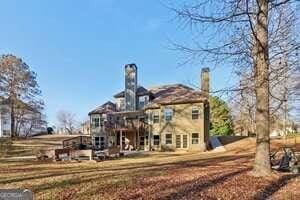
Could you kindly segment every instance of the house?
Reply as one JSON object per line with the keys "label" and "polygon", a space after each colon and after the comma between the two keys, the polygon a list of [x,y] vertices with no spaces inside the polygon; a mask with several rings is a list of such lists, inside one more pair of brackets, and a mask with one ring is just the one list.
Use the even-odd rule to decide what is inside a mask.
{"label": "house", "polygon": [[203,151],[207,150],[209,131],[209,104],[208,100],[209,84],[209,68],[202,69],[201,78],[201,91],[197,91],[185,85],[181,84],[165,85],[147,88],[137,85],[137,66],[134,64],[129,64],[125,66],[125,90],[114,95],[114,102],[109,101],[98,107],[89,113],[90,119],[90,130],[94,147],[98,149],[103,149],[113,146],[117,146],[124,150],[136,149],[141,150],[180,150]]}
{"label": "house", "polygon": [[[19,136],[35,135],[36,134],[47,131],[46,130],[46,125],[45,121],[42,120],[42,114],[38,111],[30,106],[19,100],[18,105],[18,106],[15,110],[15,129]],[[11,120],[10,105],[9,107],[10,102],[9,98],[6,98],[0,97],[0,138],[3,137],[11,137]]]}
{"label": "house", "polygon": [[9,107],[5,101],[5,99],[4,98],[0,98],[0,138],[3,137],[9,137],[11,136],[10,127],[10,118]]}
{"label": "house", "polygon": [[88,120],[84,121],[84,122],[80,124],[80,129],[79,132],[78,130],[79,134],[88,135],[90,134],[90,122],[91,121]]}

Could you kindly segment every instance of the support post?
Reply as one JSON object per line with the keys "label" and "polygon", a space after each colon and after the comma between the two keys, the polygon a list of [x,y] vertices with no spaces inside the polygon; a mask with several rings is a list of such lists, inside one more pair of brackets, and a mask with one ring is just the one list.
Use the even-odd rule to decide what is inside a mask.
{"label": "support post", "polygon": [[140,127],[140,119],[138,116],[138,121],[137,134],[136,143],[136,147],[139,148],[139,143],[140,133],[139,135],[140,131],[139,133]]}
{"label": "support post", "polygon": [[122,145],[122,130],[120,130],[120,150],[123,150]]}

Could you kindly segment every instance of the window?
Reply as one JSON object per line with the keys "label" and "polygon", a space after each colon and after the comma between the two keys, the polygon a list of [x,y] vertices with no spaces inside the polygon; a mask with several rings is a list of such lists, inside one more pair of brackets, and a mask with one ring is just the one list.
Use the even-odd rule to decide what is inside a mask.
{"label": "window", "polygon": [[3,130],[3,136],[10,136],[10,131],[8,130]]}
{"label": "window", "polygon": [[187,148],[188,146],[188,142],[187,135],[182,135],[183,141],[183,148]]}
{"label": "window", "polygon": [[173,115],[173,110],[169,108],[165,109],[165,121],[167,122],[172,121]]}
{"label": "window", "polygon": [[146,101],[146,97],[142,97],[144,96],[140,97],[139,98],[139,109],[140,109],[144,108]]}
{"label": "window", "polygon": [[144,136],[140,136],[140,146],[142,146],[142,148],[145,144],[145,137]]}
{"label": "window", "polygon": [[92,120],[92,127],[94,128],[98,128],[100,125],[100,118],[98,117],[93,117]]}
{"label": "window", "polygon": [[104,148],[105,144],[105,142],[104,137],[100,137],[100,146]]}
{"label": "window", "polygon": [[149,145],[148,141],[149,143],[148,136],[147,134],[145,137],[145,145],[148,146]]}
{"label": "window", "polygon": [[199,142],[199,134],[197,133],[192,133],[192,144],[198,144]]}
{"label": "window", "polygon": [[168,144],[172,144],[172,134],[166,134],[165,137],[166,137],[165,140],[166,140],[165,143]]}
{"label": "window", "polygon": [[197,107],[193,107],[192,110],[192,119],[194,120],[199,119],[199,109]]}
{"label": "window", "polygon": [[158,113],[154,113],[153,118],[153,123],[159,123],[159,114]]}
{"label": "window", "polygon": [[151,115],[148,113],[147,113],[144,118],[144,122],[147,123],[148,123],[148,120],[151,119]]}
{"label": "window", "polygon": [[100,137],[95,137],[95,146],[99,146],[100,144]]}
{"label": "window", "polygon": [[105,144],[105,142],[104,137],[95,137],[95,146],[101,146],[99,147],[104,148]]}
{"label": "window", "polygon": [[100,119],[100,126],[103,127],[104,126],[104,122],[105,120],[102,116]]}
{"label": "window", "polygon": [[176,148],[181,148],[181,135],[176,135],[176,139],[175,137],[176,141]]}
{"label": "window", "polygon": [[125,99],[123,98],[121,98],[119,102],[119,109],[120,111],[124,111],[125,109]]}
{"label": "window", "polygon": [[155,135],[153,136],[154,142],[153,144],[155,145],[159,145],[160,141],[160,139],[159,135]]}

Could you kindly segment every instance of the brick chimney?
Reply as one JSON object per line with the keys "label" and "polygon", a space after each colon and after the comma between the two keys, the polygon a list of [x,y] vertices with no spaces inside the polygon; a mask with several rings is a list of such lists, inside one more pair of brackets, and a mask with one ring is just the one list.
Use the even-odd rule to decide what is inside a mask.
{"label": "brick chimney", "polygon": [[209,83],[209,72],[210,72],[209,68],[202,68],[201,75],[201,92],[203,92],[203,94],[207,97],[209,97],[209,91],[210,93],[209,88],[210,88]]}
{"label": "brick chimney", "polygon": [[210,92],[209,79],[210,79],[209,74],[210,71],[209,68],[202,68],[201,75],[201,91],[207,99],[207,100],[204,104],[204,110],[203,108],[204,116],[204,125],[203,123],[204,128],[203,143],[199,145],[202,146],[199,148],[203,151],[207,150],[207,149],[209,145],[209,139],[210,121],[210,115],[209,96],[209,90]]}
{"label": "brick chimney", "polygon": [[128,111],[135,111],[136,109],[136,104],[137,96],[136,98],[137,86],[137,66],[134,64],[129,64],[125,65],[125,110]]}

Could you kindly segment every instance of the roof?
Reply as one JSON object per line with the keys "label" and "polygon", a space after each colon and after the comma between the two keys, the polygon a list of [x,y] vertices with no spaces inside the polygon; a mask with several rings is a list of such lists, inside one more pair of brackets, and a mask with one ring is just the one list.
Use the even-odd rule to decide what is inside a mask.
{"label": "roof", "polygon": [[103,114],[113,112],[117,111],[116,110],[116,104],[112,103],[113,102],[109,101],[107,102],[102,105],[98,107],[94,110],[89,113],[89,115],[94,114]]}
{"label": "roof", "polygon": [[[140,96],[149,95],[150,93],[147,89],[142,86],[139,86],[137,89],[137,96]],[[125,92],[123,91],[121,92],[120,92],[113,96],[116,98],[124,98],[125,96]]]}
{"label": "roof", "polygon": [[203,93],[200,92],[195,90],[194,89],[182,84],[174,84],[172,85],[164,85],[156,87],[150,88],[149,91],[153,94],[155,98],[154,99],[150,104],[146,106],[146,109],[149,108],[159,107],[159,105],[177,104],[181,103],[202,102],[207,100]]}
{"label": "roof", "polygon": [[[197,91],[192,88],[182,84],[174,84],[170,85],[163,85],[155,87],[153,87],[148,90],[143,87],[139,87],[137,92],[139,96],[149,94],[153,97],[150,99],[153,99],[150,104],[147,105],[145,109],[157,108],[161,105],[168,105],[175,104],[190,103],[203,102],[207,101],[207,97],[201,92]],[[115,104],[109,101],[109,102],[105,103],[89,113],[89,115],[94,114],[110,113],[114,113],[117,112]],[[114,96],[115,98],[119,98],[124,97],[124,91],[119,93]],[[110,108],[107,108],[107,105],[110,105]]]}

